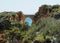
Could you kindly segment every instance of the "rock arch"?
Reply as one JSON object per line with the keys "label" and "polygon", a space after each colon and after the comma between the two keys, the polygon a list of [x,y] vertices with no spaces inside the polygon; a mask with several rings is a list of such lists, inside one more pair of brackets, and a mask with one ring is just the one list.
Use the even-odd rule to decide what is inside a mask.
{"label": "rock arch", "polygon": [[28,18],[25,18],[25,23],[27,23],[30,27],[32,24],[32,19],[30,17],[26,17]]}
{"label": "rock arch", "polygon": [[25,15],[24,21],[27,17],[32,19],[32,23],[34,23],[34,18],[33,20],[34,15]]}

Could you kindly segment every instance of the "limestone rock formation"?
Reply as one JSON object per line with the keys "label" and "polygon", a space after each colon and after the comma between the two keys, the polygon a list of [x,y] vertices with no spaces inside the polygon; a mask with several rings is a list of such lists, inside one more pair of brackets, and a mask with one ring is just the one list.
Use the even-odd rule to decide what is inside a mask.
{"label": "limestone rock formation", "polygon": [[17,15],[12,15],[10,18],[11,22],[12,21],[16,20],[22,22],[20,23],[24,23],[24,15],[22,11],[20,11],[15,14]]}
{"label": "limestone rock formation", "polygon": [[17,13],[15,17],[17,21],[21,21],[19,22],[24,23],[24,15],[21,11]]}

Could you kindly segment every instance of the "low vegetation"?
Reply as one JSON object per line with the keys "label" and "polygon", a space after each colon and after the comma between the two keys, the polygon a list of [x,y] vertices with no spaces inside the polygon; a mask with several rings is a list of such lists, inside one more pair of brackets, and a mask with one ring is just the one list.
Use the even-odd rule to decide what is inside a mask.
{"label": "low vegetation", "polygon": [[[51,43],[51,39],[56,38],[57,41],[55,42],[60,42],[60,17],[57,17],[60,15],[60,11],[59,8],[60,10],[60,5],[56,5],[52,6],[48,5],[43,5],[43,7],[42,5],[34,16],[33,19],[34,19],[34,23],[30,26],[29,27],[28,23],[24,23],[26,22],[22,23],[20,22],[21,20],[22,16],[21,15],[23,15],[24,18],[24,16],[22,12],[21,11],[18,13],[16,14],[19,14],[19,17],[21,17],[20,19],[17,17],[17,19],[16,19],[10,20],[10,18],[13,14],[15,18],[16,12],[4,12],[0,13],[0,42],[2,43],[6,42],[7,43],[14,43],[14,42],[18,43],[16,42],[21,43]],[[16,20],[18,19],[20,20]],[[42,9],[41,10],[41,8],[42,8]],[[56,18],[57,18],[57,19],[56,20]]]}

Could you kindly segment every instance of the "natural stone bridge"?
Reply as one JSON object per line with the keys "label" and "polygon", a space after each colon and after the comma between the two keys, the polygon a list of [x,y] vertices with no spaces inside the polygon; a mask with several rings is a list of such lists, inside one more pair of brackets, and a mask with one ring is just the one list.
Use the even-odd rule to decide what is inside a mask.
{"label": "natural stone bridge", "polygon": [[32,19],[32,22],[34,22],[34,18],[33,20],[34,15],[25,15],[25,20],[27,17]]}
{"label": "natural stone bridge", "polygon": [[21,23],[25,23],[24,22],[26,18],[30,18],[32,20],[32,24],[34,22],[34,18],[33,20],[34,15],[26,15],[16,14],[15,16],[11,16],[10,19],[11,20],[17,20],[21,22]]}

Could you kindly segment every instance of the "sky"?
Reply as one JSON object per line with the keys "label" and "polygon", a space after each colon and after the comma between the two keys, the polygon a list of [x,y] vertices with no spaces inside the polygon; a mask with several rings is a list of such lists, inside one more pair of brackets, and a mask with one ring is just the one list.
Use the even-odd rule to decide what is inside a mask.
{"label": "sky", "polygon": [[25,21],[30,27],[32,24],[32,19],[28,17],[25,19]]}
{"label": "sky", "polygon": [[0,0],[0,12],[7,11],[21,11],[25,14],[35,14],[38,10],[38,9],[40,6],[45,4],[50,5],[60,4],[60,0]]}

